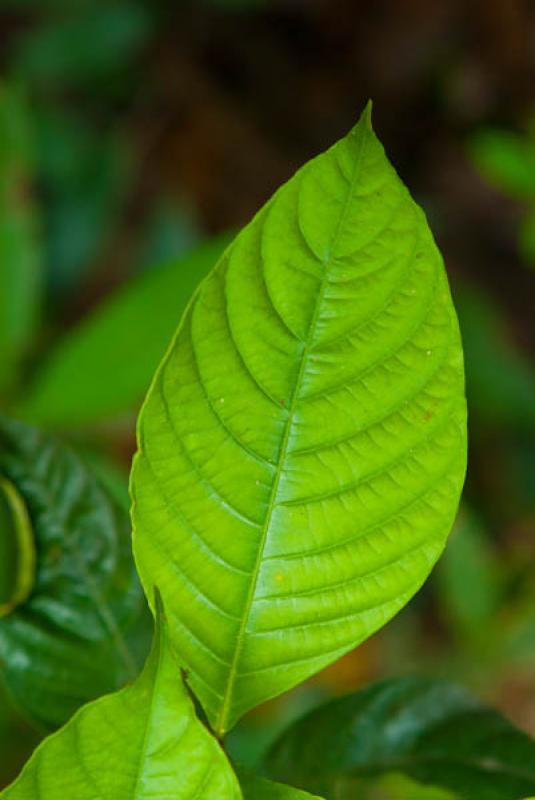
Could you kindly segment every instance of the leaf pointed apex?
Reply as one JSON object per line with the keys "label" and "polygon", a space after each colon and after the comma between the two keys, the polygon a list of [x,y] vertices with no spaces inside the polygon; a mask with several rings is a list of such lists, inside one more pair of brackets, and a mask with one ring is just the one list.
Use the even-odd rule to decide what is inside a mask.
{"label": "leaf pointed apex", "polygon": [[368,139],[373,139],[377,140],[373,127],[372,119],[373,101],[369,99],[361,113],[357,122],[348,134],[347,139],[348,139],[356,143]]}
{"label": "leaf pointed apex", "polygon": [[373,105],[373,101],[370,97],[367,102],[365,107],[361,115],[359,122],[363,123],[371,130],[373,130],[372,119]]}

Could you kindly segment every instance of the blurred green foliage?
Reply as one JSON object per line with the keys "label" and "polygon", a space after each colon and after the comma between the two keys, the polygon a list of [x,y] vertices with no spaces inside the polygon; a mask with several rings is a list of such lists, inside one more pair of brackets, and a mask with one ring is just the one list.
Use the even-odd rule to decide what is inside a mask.
{"label": "blurred green foliage", "polygon": [[170,341],[184,308],[199,281],[217,261],[223,250],[228,237],[218,237],[205,246],[199,247],[176,263],[146,272],[135,279],[124,289],[109,298],[54,348],[39,370],[19,408],[20,413],[38,424],[58,428],[74,428],[112,419],[133,411],[140,403],[158,364]]}
{"label": "blurred green foliage", "polygon": [[479,131],[470,139],[469,152],[474,164],[484,178],[497,188],[507,194],[522,201],[525,206],[525,215],[519,230],[519,246],[520,252],[528,264],[535,264],[535,120],[533,120],[528,132],[522,135],[509,130],[489,127]]}
{"label": "blurred green foliage", "polygon": [[2,356],[0,360],[0,395],[9,389],[10,385],[18,379],[17,371],[35,333],[39,318],[41,290],[41,255],[39,251],[35,202],[31,194],[29,182],[32,174],[32,144],[31,125],[25,94],[18,85],[0,85],[0,344]]}

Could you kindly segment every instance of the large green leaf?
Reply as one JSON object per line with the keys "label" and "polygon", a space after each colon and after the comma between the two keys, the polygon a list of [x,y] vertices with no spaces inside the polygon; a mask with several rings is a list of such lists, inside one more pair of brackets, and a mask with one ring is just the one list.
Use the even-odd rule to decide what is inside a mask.
{"label": "large green leaf", "polygon": [[139,447],[132,478],[135,556],[148,597],[157,582],[168,610],[174,647],[216,731],[225,732],[249,708],[291,687],[358,644],[389,620],[419,588],[442,550],[454,518],[465,469],[465,409],[461,344],[442,262],[423,215],[388,162],[366,114],[348,136],[297,173],[238,236],[193,299],[155,379],[140,418]]}
{"label": "large green leaf", "polygon": [[16,488],[27,509],[37,552],[37,572],[31,597],[0,620],[0,664],[7,686],[19,706],[35,720],[47,726],[60,725],[83,703],[119,687],[137,674],[148,649],[151,621],[136,574],[131,554],[128,516],[106,494],[74,452],[35,430],[16,422],[0,419],[0,471]]}
{"label": "large green leaf", "polygon": [[46,740],[37,750],[16,782],[1,794],[2,800],[145,800],[152,798],[186,800],[239,800],[241,794],[236,778],[219,744],[199,721],[168,645],[165,621],[160,619],[152,651],[142,674],[133,686],[87,705],[61,730]]}
{"label": "large green leaf", "polygon": [[107,300],[73,331],[63,339],[42,366],[19,412],[37,423],[61,428],[92,423],[132,411],[141,400],[152,375],[176,326],[188,298],[200,280],[216,262],[227,240],[223,236],[196,249],[178,262],[142,275]]}
{"label": "large green leaf", "polygon": [[329,800],[355,797],[356,779],[398,771],[421,783],[433,785],[458,793],[463,800],[515,800],[535,791],[535,741],[514,727],[498,713],[483,706],[462,688],[435,680],[404,678],[381,683],[346,697],[339,698],[310,713],[293,725],[274,746],[268,759],[271,774],[278,779],[291,782],[305,789],[324,793]]}
{"label": "large green leaf", "polygon": [[0,353],[0,389],[9,388],[11,382],[15,380],[19,362],[29,345],[38,318],[41,289],[41,268],[37,240],[35,210],[28,184],[31,169],[32,149],[28,112],[23,94],[16,86],[2,85],[0,89]]}

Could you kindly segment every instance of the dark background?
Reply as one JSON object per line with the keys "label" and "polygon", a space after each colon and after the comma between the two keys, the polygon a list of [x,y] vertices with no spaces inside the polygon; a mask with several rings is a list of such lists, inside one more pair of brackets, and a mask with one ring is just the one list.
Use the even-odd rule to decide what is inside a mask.
{"label": "dark background", "polygon": [[[5,404],[14,414],[47,353],[74,331],[88,313],[139,276],[173,260],[215,234],[241,226],[296,168],[347,132],[372,97],[375,128],[397,170],[427,214],[444,256],[459,312],[466,351],[471,436],[469,473],[460,519],[445,558],[417,599],[384,631],[303,688],[261,710],[235,734],[235,746],[250,758],[279,723],[322,695],[343,692],[377,677],[414,671],[445,675],[465,682],[535,735],[535,328],[535,5],[527,0],[359,1],[353,0],[206,0],[198,2],[6,0],[0,4],[1,98],[21,96],[28,142],[13,196],[9,188],[2,205],[15,201],[32,214],[32,243],[41,265],[40,325],[25,344],[17,379],[4,392]],[[101,456],[127,475],[138,401],[118,417],[62,432],[74,442],[94,441]],[[21,759],[35,738],[4,705],[0,718],[0,742],[19,736]],[[148,326],[157,309],[149,308],[138,324]],[[16,121],[9,109],[0,120],[1,125]],[[256,730],[256,745],[247,731]]]}

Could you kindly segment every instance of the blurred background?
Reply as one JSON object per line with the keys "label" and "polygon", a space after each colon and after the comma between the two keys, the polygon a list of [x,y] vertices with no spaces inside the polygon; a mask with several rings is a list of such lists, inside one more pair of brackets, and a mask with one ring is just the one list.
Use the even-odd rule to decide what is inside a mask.
{"label": "blurred background", "polygon": [[[1,0],[0,13],[0,410],[59,434],[75,446],[122,505],[127,507],[127,477],[134,446],[135,418],[148,383],[194,286],[213,264],[225,242],[302,163],[340,138],[355,122],[368,97],[374,100],[374,126],[395,166],[426,213],[444,255],[458,309],[465,346],[470,418],[469,472],[462,507],[448,550],[426,586],[404,611],[379,634],[312,681],[253,714],[236,729],[229,747],[251,764],[283,723],[323,698],[345,692],[378,678],[414,672],[444,676],[464,683],[535,735],[535,36],[535,5],[528,0],[376,0],[372,3],[339,0]],[[0,786],[12,777],[42,734],[13,709],[7,696],[0,696]]]}

